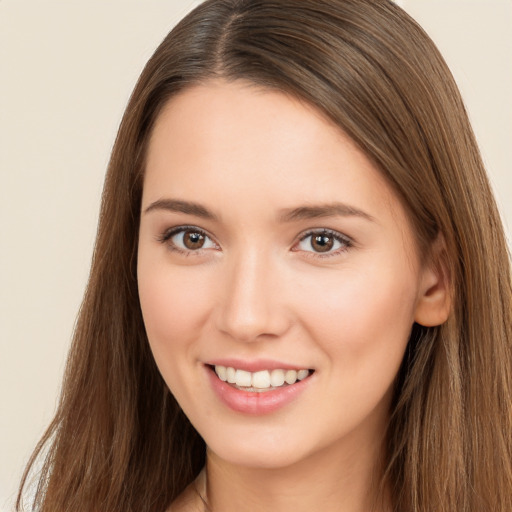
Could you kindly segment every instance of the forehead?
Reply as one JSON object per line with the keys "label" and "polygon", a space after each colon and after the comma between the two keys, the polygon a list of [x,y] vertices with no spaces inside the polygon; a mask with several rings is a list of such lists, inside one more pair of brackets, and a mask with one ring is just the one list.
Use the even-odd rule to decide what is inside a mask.
{"label": "forehead", "polygon": [[300,141],[309,140],[308,148],[318,149],[319,144],[327,144],[336,140],[340,143],[349,144],[350,140],[342,135],[341,131],[315,108],[300,99],[274,90],[265,89],[249,82],[239,81],[229,83],[222,81],[213,81],[186,89],[168,101],[156,121],[150,143],[150,152],[166,137],[165,143],[176,141],[176,147],[186,140],[188,146],[201,145],[202,152],[194,155],[188,154],[187,157],[208,158],[208,150],[224,156],[245,156],[240,152],[247,151],[250,147],[256,150],[263,147],[267,150],[259,158],[267,156],[269,160],[278,156],[278,148],[281,156]]}
{"label": "forehead", "polygon": [[[197,180],[215,174],[217,178],[228,172],[233,180],[244,179],[257,173],[260,183],[275,178],[309,181],[310,178],[324,182],[342,176],[371,180],[381,185],[384,179],[367,158],[346,135],[315,108],[297,99],[278,92],[262,89],[243,82],[228,83],[222,82],[210,82],[205,85],[189,88],[170,100],[157,118],[149,144],[146,169],[147,174],[173,175],[168,178]],[[184,168],[195,172],[179,173]]]}

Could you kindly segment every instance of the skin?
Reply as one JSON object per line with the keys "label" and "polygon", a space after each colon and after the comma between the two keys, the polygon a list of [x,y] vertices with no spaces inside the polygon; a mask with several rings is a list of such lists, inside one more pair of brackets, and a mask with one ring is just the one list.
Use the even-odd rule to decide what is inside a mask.
{"label": "skin", "polygon": [[[411,228],[402,204],[378,170],[344,133],[313,108],[282,93],[264,90],[243,82],[228,83],[217,81],[185,90],[170,101],[157,120],[149,145],[143,192],[138,261],[139,294],[148,337],[157,365],[175,397],[207,444],[208,500],[213,511],[369,511],[373,504],[372,484],[379,475],[379,458],[389,411],[392,385],[402,359],[413,322],[434,326],[445,321],[449,309],[444,285],[433,264],[421,264]],[[230,410],[212,390],[205,362],[221,357],[248,360],[271,359],[314,370],[303,392],[289,404],[269,414],[251,415]],[[283,210],[337,202],[364,213],[357,215],[326,214],[282,222]],[[193,225],[207,234],[202,249],[187,249],[180,233],[163,241],[170,228]],[[193,212],[171,211],[161,201],[169,199],[197,202],[216,216],[212,220]],[[335,242],[327,252],[319,252],[308,231],[331,230],[350,242]],[[198,496],[188,489],[171,510],[202,510]],[[376,509],[388,510],[385,502]]]}

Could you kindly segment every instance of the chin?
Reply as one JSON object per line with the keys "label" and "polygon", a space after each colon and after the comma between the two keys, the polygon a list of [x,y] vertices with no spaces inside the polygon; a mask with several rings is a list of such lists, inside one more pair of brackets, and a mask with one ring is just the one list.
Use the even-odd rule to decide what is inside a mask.
{"label": "chin", "polygon": [[274,470],[286,468],[300,462],[302,456],[294,450],[290,452],[289,450],[277,452],[273,450],[263,449],[257,445],[246,449],[229,449],[216,451],[210,447],[208,448],[219,458],[232,465],[249,469]]}
{"label": "chin", "polygon": [[280,469],[294,465],[307,458],[312,450],[307,450],[307,443],[298,439],[291,438],[289,431],[281,434],[274,432],[256,432],[239,436],[231,435],[221,436],[215,435],[210,438],[205,438],[208,448],[215,456],[232,465],[254,469]]}

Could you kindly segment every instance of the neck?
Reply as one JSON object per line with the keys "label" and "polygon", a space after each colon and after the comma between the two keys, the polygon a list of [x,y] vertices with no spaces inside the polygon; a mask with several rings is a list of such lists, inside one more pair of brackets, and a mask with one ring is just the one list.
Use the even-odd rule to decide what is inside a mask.
{"label": "neck", "polygon": [[255,468],[231,464],[208,450],[206,473],[207,501],[212,512],[247,512],[256,510],[278,512],[310,512],[315,509],[325,512],[385,512],[390,509],[385,498],[377,499],[381,473],[379,462],[383,444],[379,441],[363,450],[356,443],[351,450],[343,450],[342,456],[338,457],[333,456],[333,447],[287,467],[271,468]]}

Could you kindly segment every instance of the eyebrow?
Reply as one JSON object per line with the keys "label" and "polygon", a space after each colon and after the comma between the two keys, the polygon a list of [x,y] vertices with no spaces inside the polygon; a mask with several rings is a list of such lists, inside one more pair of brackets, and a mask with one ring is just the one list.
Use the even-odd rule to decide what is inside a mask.
{"label": "eyebrow", "polygon": [[[281,210],[278,216],[278,221],[282,223],[286,223],[309,219],[331,217],[335,216],[350,217],[359,217],[372,222],[376,222],[375,218],[369,214],[352,206],[338,202],[324,204],[303,206]],[[194,202],[174,199],[159,199],[148,206],[143,212],[146,213],[157,210],[163,210],[193,215],[205,219],[217,222],[219,217],[202,205]]]}
{"label": "eyebrow", "polygon": [[159,199],[148,206],[143,212],[146,213],[156,210],[163,210],[193,215],[202,218],[214,221],[218,220],[217,216],[206,208],[198,203],[187,201],[172,199]]}
{"label": "eyebrow", "polygon": [[308,219],[331,217],[335,216],[350,217],[359,217],[372,222],[376,222],[375,218],[369,214],[352,206],[338,202],[333,203],[305,206],[282,210],[278,218],[280,222],[291,222]]}

